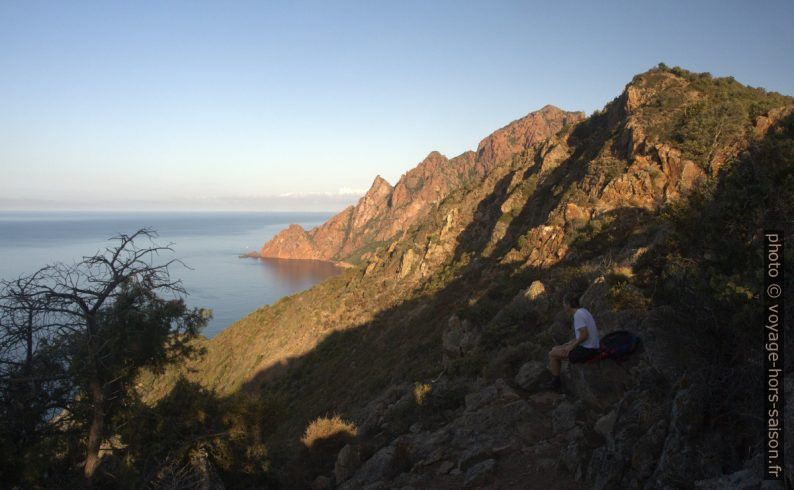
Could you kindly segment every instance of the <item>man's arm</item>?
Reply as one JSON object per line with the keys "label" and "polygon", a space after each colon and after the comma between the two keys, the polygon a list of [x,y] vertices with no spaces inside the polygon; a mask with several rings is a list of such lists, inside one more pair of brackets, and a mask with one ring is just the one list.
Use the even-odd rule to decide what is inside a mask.
{"label": "man's arm", "polygon": [[588,339],[588,332],[586,326],[577,329],[578,334],[577,338],[574,339],[568,342],[566,345],[568,348],[569,352],[584,342]]}

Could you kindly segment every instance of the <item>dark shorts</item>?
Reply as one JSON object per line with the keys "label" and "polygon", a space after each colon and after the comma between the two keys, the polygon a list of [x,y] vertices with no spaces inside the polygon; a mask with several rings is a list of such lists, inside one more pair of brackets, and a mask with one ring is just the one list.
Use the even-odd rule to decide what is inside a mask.
{"label": "dark shorts", "polygon": [[600,349],[596,349],[586,348],[581,346],[577,346],[570,352],[568,358],[570,363],[582,363],[592,358],[600,353]]}

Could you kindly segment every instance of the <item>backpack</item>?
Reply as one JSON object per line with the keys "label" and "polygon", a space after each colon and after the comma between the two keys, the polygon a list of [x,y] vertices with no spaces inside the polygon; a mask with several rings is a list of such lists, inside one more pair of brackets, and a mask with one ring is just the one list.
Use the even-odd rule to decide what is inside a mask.
{"label": "backpack", "polygon": [[637,350],[640,345],[641,341],[639,337],[632,333],[624,330],[620,330],[605,335],[600,341],[600,353],[586,362],[594,363],[606,358],[619,359],[625,357]]}

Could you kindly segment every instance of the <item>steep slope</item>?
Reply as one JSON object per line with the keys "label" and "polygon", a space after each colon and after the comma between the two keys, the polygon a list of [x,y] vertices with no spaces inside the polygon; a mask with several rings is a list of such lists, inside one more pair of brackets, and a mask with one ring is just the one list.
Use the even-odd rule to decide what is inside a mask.
{"label": "steep slope", "polygon": [[[751,425],[729,385],[743,386],[735,375],[720,386],[720,372],[749,372],[757,358],[724,346],[714,352],[719,336],[691,320],[704,321],[680,302],[717,277],[727,289],[718,296],[731,300],[706,313],[724,312],[721,335],[740,335],[740,329],[725,330],[737,308],[744,307],[754,274],[732,274],[741,262],[714,243],[694,260],[679,250],[680,262],[668,262],[687,236],[669,216],[719,206],[722,221],[731,205],[756,220],[758,207],[750,197],[721,182],[767,178],[770,195],[789,196],[792,140],[792,98],[743,86],[732,80],[661,67],[635,77],[623,93],[599,112],[527,147],[513,143],[508,130],[477,150],[500,160],[477,181],[451,190],[419,219],[406,221],[398,234],[371,251],[360,265],[308,290],[251,313],[208,343],[205,359],[184,368],[181,374],[226,394],[242,389],[278,400],[284,409],[270,438],[294,470],[280,476],[290,484],[305,485],[321,474],[350,489],[368,485],[449,488],[478,484],[507,487],[518,481],[554,482],[572,488],[674,487],[694,479],[718,481],[725,472],[756,471],[758,448]],[[566,396],[537,392],[548,347],[570,336],[570,320],[559,314],[559,299],[568,290],[579,290],[603,333],[627,327],[643,336],[646,350],[622,366],[610,361],[565,371]],[[359,425],[358,440],[336,456],[340,447],[302,448],[298,439],[311,420],[335,412]],[[673,280],[698,263],[710,275],[685,288]],[[180,373],[172,371],[152,385],[151,396],[160,396]],[[779,196],[775,202],[783,223],[791,223],[791,201]],[[745,246],[758,233],[756,224],[730,240]],[[335,226],[353,221],[355,208],[349,208]],[[708,191],[700,204],[691,204],[688,196]],[[441,156],[433,156],[437,171],[447,168]],[[670,286],[687,292],[673,302]],[[388,193],[393,203],[399,184]],[[742,229],[731,220],[734,234]]]}
{"label": "steep slope", "polygon": [[402,176],[393,188],[378,175],[371,187],[355,206],[348,207],[325,223],[306,232],[299,225],[292,225],[278,234],[263,246],[259,252],[262,257],[333,260],[358,262],[367,258],[374,248],[392,238],[408,226],[421,220],[439,202],[453,190],[477,182],[493,168],[511,155],[547,138],[560,130],[563,126],[577,122],[585,116],[580,112],[566,112],[549,105],[513,122],[484,139],[479,145],[476,153],[469,151],[449,160],[435,150],[414,168]]}

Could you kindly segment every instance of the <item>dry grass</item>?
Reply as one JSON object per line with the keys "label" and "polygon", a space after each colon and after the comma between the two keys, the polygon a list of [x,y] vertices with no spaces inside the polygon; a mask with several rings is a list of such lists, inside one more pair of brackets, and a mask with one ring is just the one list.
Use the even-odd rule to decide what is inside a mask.
{"label": "dry grass", "polygon": [[414,386],[413,394],[417,405],[421,406],[424,405],[426,397],[432,391],[432,387],[430,384],[417,382]]}
{"label": "dry grass", "polygon": [[310,448],[319,441],[341,436],[353,438],[357,436],[357,428],[353,423],[345,421],[340,417],[336,415],[331,417],[319,417],[310,423],[305,430],[303,435],[301,441],[305,447]]}

